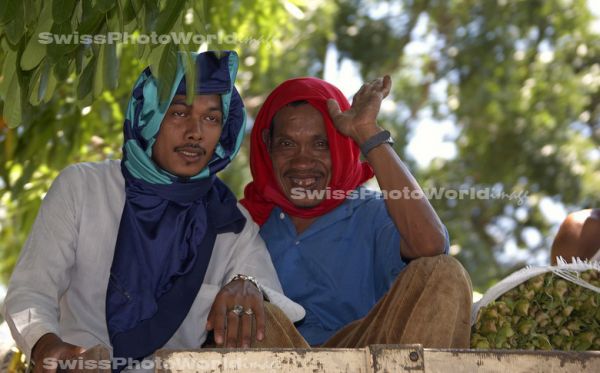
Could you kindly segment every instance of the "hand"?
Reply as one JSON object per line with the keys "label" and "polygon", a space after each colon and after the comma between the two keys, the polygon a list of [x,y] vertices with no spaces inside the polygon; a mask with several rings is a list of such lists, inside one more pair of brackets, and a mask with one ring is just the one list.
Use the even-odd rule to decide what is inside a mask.
{"label": "hand", "polygon": [[354,96],[351,108],[345,112],[341,112],[339,105],[334,99],[329,99],[327,102],[329,113],[337,130],[341,133],[350,137],[359,145],[375,134],[381,131],[376,124],[376,119],[380,109],[381,103],[385,97],[389,94],[391,87],[391,78],[387,75],[382,78],[379,78],[364,84]]}
{"label": "hand", "polygon": [[32,350],[32,358],[35,363],[34,373],[52,373],[56,372],[58,367],[51,367],[51,363],[46,364],[44,360],[50,358],[55,359],[54,361],[75,359],[86,350],[82,347],[63,342],[56,334],[48,333],[44,335],[37,341]]}
{"label": "hand", "polygon": [[[251,282],[240,279],[231,282],[223,287],[220,292],[216,296],[208,316],[206,328],[208,331],[213,330],[215,342],[217,346],[231,347],[250,347],[252,339],[252,322],[254,317],[256,321],[256,340],[260,341],[264,338],[265,322],[263,299],[262,294],[256,286]],[[237,315],[231,310],[237,305],[242,306],[244,311],[241,315]],[[246,314],[246,310],[252,310],[253,314]],[[237,337],[241,335],[241,340]]]}

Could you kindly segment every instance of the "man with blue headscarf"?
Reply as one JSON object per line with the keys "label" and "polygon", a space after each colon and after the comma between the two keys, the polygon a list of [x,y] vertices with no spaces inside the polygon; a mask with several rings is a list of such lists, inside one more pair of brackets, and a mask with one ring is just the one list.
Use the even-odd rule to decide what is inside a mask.
{"label": "man with blue headscarf", "polygon": [[[199,348],[205,342],[208,330],[214,330],[216,345],[249,347],[254,323],[256,341],[268,339],[269,318],[286,319],[275,306],[263,306],[263,296],[280,308],[291,321],[303,318],[304,309],[283,296],[276,274],[256,226],[231,192],[216,176],[238,153],[244,132],[246,117],[242,101],[234,85],[238,64],[237,55],[232,52],[192,54],[195,64],[195,83],[185,80],[184,56],[179,56],[177,74],[167,102],[159,102],[158,82],[149,69],[144,70],[134,86],[124,125],[123,161],[77,164],[67,168],[56,179],[47,195],[11,278],[4,313],[19,348],[35,360],[37,372],[48,357],[60,360],[69,359],[98,344],[111,348],[113,358],[141,360],[160,348]],[[291,343],[285,347],[306,346],[300,335],[290,337]],[[190,83],[195,89],[192,103],[185,99]]]}

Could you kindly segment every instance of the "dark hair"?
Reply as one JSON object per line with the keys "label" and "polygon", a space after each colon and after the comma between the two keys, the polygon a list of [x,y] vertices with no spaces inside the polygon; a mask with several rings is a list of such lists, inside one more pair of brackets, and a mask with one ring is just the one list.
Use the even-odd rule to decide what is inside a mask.
{"label": "dark hair", "polygon": [[[289,107],[296,107],[304,105],[310,103],[306,100],[298,100],[289,103],[284,106]],[[274,116],[269,127],[269,138],[272,142],[273,136],[273,134],[274,130],[273,130],[275,122],[274,121]]]}

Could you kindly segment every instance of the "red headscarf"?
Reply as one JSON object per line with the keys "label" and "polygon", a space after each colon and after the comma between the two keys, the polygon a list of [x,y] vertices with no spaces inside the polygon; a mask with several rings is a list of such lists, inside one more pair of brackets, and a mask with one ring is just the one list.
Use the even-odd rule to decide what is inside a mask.
{"label": "red headscarf", "polygon": [[261,225],[266,221],[275,205],[281,207],[287,214],[303,218],[312,218],[326,214],[344,202],[344,199],[325,199],[318,205],[312,208],[297,208],[286,197],[281,190],[274,176],[270,155],[262,137],[263,130],[269,128],[273,118],[279,109],[288,104],[295,101],[304,100],[320,111],[324,119],[329,145],[332,163],[331,178],[329,186],[332,191],[341,190],[347,192],[353,190],[373,176],[373,171],[368,163],[360,161],[360,149],[353,140],[337,131],[328,112],[326,100],[332,98],[337,101],[342,111],[348,110],[350,105],[341,91],[334,86],[320,79],[307,77],[287,80],[276,88],[269,96],[260,110],[254,123],[251,135],[250,163],[253,180],[245,187],[244,198],[239,202],[248,209],[255,222]]}

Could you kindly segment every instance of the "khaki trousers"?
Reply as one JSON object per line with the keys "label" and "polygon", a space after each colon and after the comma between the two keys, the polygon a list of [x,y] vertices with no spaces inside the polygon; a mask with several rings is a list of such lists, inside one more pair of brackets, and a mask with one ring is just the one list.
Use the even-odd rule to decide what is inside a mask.
{"label": "khaki trousers", "polygon": [[[420,344],[426,348],[469,348],[470,340],[470,315],[472,300],[472,291],[470,278],[460,263],[450,256],[442,255],[415,259],[403,270],[386,294],[364,318],[354,321],[343,328],[321,346],[328,348],[360,348],[375,344]],[[304,348],[308,347],[305,341],[290,321],[276,306],[266,303],[266,332],[264,340],[251,347],[267,348],[271,347],[290,348]]]}

